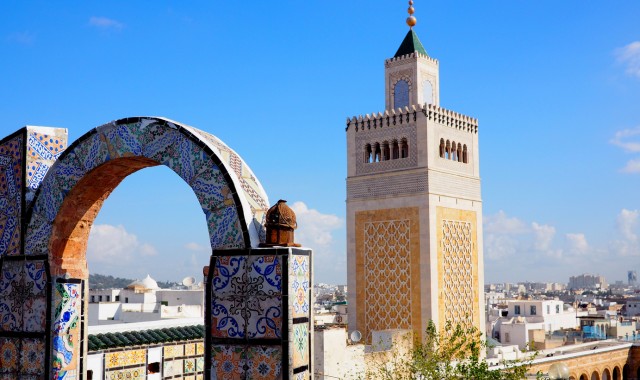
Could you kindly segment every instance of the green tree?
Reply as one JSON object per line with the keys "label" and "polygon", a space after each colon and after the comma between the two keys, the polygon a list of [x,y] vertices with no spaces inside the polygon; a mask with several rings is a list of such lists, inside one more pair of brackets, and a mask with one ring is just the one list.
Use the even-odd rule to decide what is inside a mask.
{"label": "green tree", "polygon": [[446,323],[443,331],[439,331],[431,320],[421,341],[414,339],[412,347],[403,350],[400,346],[407,346],[406,342],[396,342],[392,352],[380,353],[370,361],[365,377],[367,379],[396,380],[447,380],[451,379],[500,380],[514,380],[525,379],[533,357],[526,360],[519,360],[503,361],[498,368],[491,368],[483,358],[487,345],[480,331],[474,327],[465,327],[459,324],[454,326],[450,321]]}

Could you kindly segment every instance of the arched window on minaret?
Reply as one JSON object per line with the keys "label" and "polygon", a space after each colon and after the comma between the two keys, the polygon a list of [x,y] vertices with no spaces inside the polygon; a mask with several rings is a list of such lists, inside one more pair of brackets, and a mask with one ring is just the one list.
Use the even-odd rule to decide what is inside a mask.
{"label": "arched window on minaret", "polygon": [[404,138],[401,141],[400,146],[401,154],[401,158],[407,158],[409,154],[409,150],[407,140],[408,139]]}
{"label": "arched window on minaret", "polygon": [[457,161],[462,162],[463,162],[462,147],[463,146],[459,143],[458,142],[457,149]]}
{"label": "arched window on minaret", "polygon": [[380,145],[379,143],[375,143],[374,156],[374,162],[380,162],[381,160],[381,152]]}
{"label": "arched window on minaret", "polygon": [[455,141],[452,141],[451,148],[451,154],[450,159],[454,161],[457,161],[457,156],[456,145]]}
{"label": "arched window on minaret", "polygon": [[450,141],[448,140],[446,141],[445,150],[445,159],[450,159],[451,157],[451,150]]}
{"label": "arched window on minaret", "polygon": [[370,144],[366,144],[365,149],[364,162],[367,163],[371,163],[372,161],[372,149]]}
{"label": "arched window on minaret", "polygon": [[445,144],[444,139],[441,138],[439,148],[439,155],[442,159],[443,158],[445,157]]}
{"label": "arched window on minaret", "polygon": [[463,147],[463,163],[468,163],[468,153],[466,143]]}
{"label": "arched window on minaret", "polygon": [[426,80],[424,81],[423,82],[423,98],[425,103],[428,104],[434,104],[433,95],[433,86],[431,82],[432,81]]}
{"label": "arched window on minaret", "polygon": [[408,107],[409,105],[409,85],[407,81],[403,80],[399,80],[394,87],[394,109]]}
{"label": "arched window on minaret", "polygon": [[399,157],[399,145],[397,140],[393,140],[392,145],[392,158],[394,159],[398,159]]}
{"label": "arched window on minaret", "polygon": [[384,141],[382,147],[382,160],[386,161],[389,160],[390,160],[390,148],[389,143],[388,141]]}

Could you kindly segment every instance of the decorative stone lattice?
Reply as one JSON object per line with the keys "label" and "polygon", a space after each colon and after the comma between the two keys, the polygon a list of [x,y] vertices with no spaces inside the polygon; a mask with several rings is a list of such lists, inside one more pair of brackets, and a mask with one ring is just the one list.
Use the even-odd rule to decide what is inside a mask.
{"label": "decorative stone lattice", "polygon": [[[399,127],[390,127],[367,131],[363,133],[356,135],[356,174],[358,175],[410,168],[417,166],[417,139],[416,124]],[[400,142],[403,138],[407,140],[409,151],[409,156],[405,158],[392,159],[384,161],[368,163],[364,163],[365,151],[365,147],[367,143],[373,145],[378,142],[382,147],[382,143],[386,141],[390,143],[394,140]]]}
{"label": "decorative stone lattice", "polygon": [[388,220],[390,221],[371,222],[365,223],[364,238],[364,247],[365,321],[365,337],[370,338],[371,330],[383,330],[393,328],[407,329],[412,327],[411,312],[411,289],[410,220]]}
{"label": "decorative stone lattice", "polygon": [[474,303],[473,268],[473,251],[472,226],[471,222],[454,221],[444,219],[442,223],[442,238],[441,243],[444,272],[442,285],[444,301],[444,315],[454,324],[472,325],[474,312],[473,307]]}
{"label": "decorative stone lattice", "polygon": [[386,196],[397,196],[419,194],[427,191],[428,176],[424,173],[409,173],[407,174],[391,175],[378,178],[366,178],[365,180],[357,179],[349,179],[347,186],[347,195],[348,199],[355,199]]}

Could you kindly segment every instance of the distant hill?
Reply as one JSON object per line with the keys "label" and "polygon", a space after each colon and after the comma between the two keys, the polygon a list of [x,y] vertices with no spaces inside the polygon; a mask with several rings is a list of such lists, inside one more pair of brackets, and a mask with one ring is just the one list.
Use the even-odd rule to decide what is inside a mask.
{"label": "distant hill", "polygon": [[[120,289],[124,288],[128,285],[135,281],[134,279],[129,279],[117,277],[110,275],[92,274],[92,272],[89,276],[89,285],[90,289]],[[167,282],[157,281],[159,288],[171,288],[179,283],[173,282]]]}

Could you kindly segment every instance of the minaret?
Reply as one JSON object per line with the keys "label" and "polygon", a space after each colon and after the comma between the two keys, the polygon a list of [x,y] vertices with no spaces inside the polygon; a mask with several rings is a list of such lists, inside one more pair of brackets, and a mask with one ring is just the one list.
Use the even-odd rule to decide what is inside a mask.
{"label": "minaret", "polygon": [[420,334],[425,330],[430,319],[441,327],[448,319],[455,323],[471,324],[484,332],[483,291],[482,206],[480,189],[477,120],[440,107],[438,61],[428,56],[413,28],[416,24],[413,5],[410,0],[407,23],[410,29],[393,57],[385,60],[385,111],[347,119],[347,239],[349,306],[349,330],[359,330],[370,343],[372,331],[398,328],[411,329]]}

